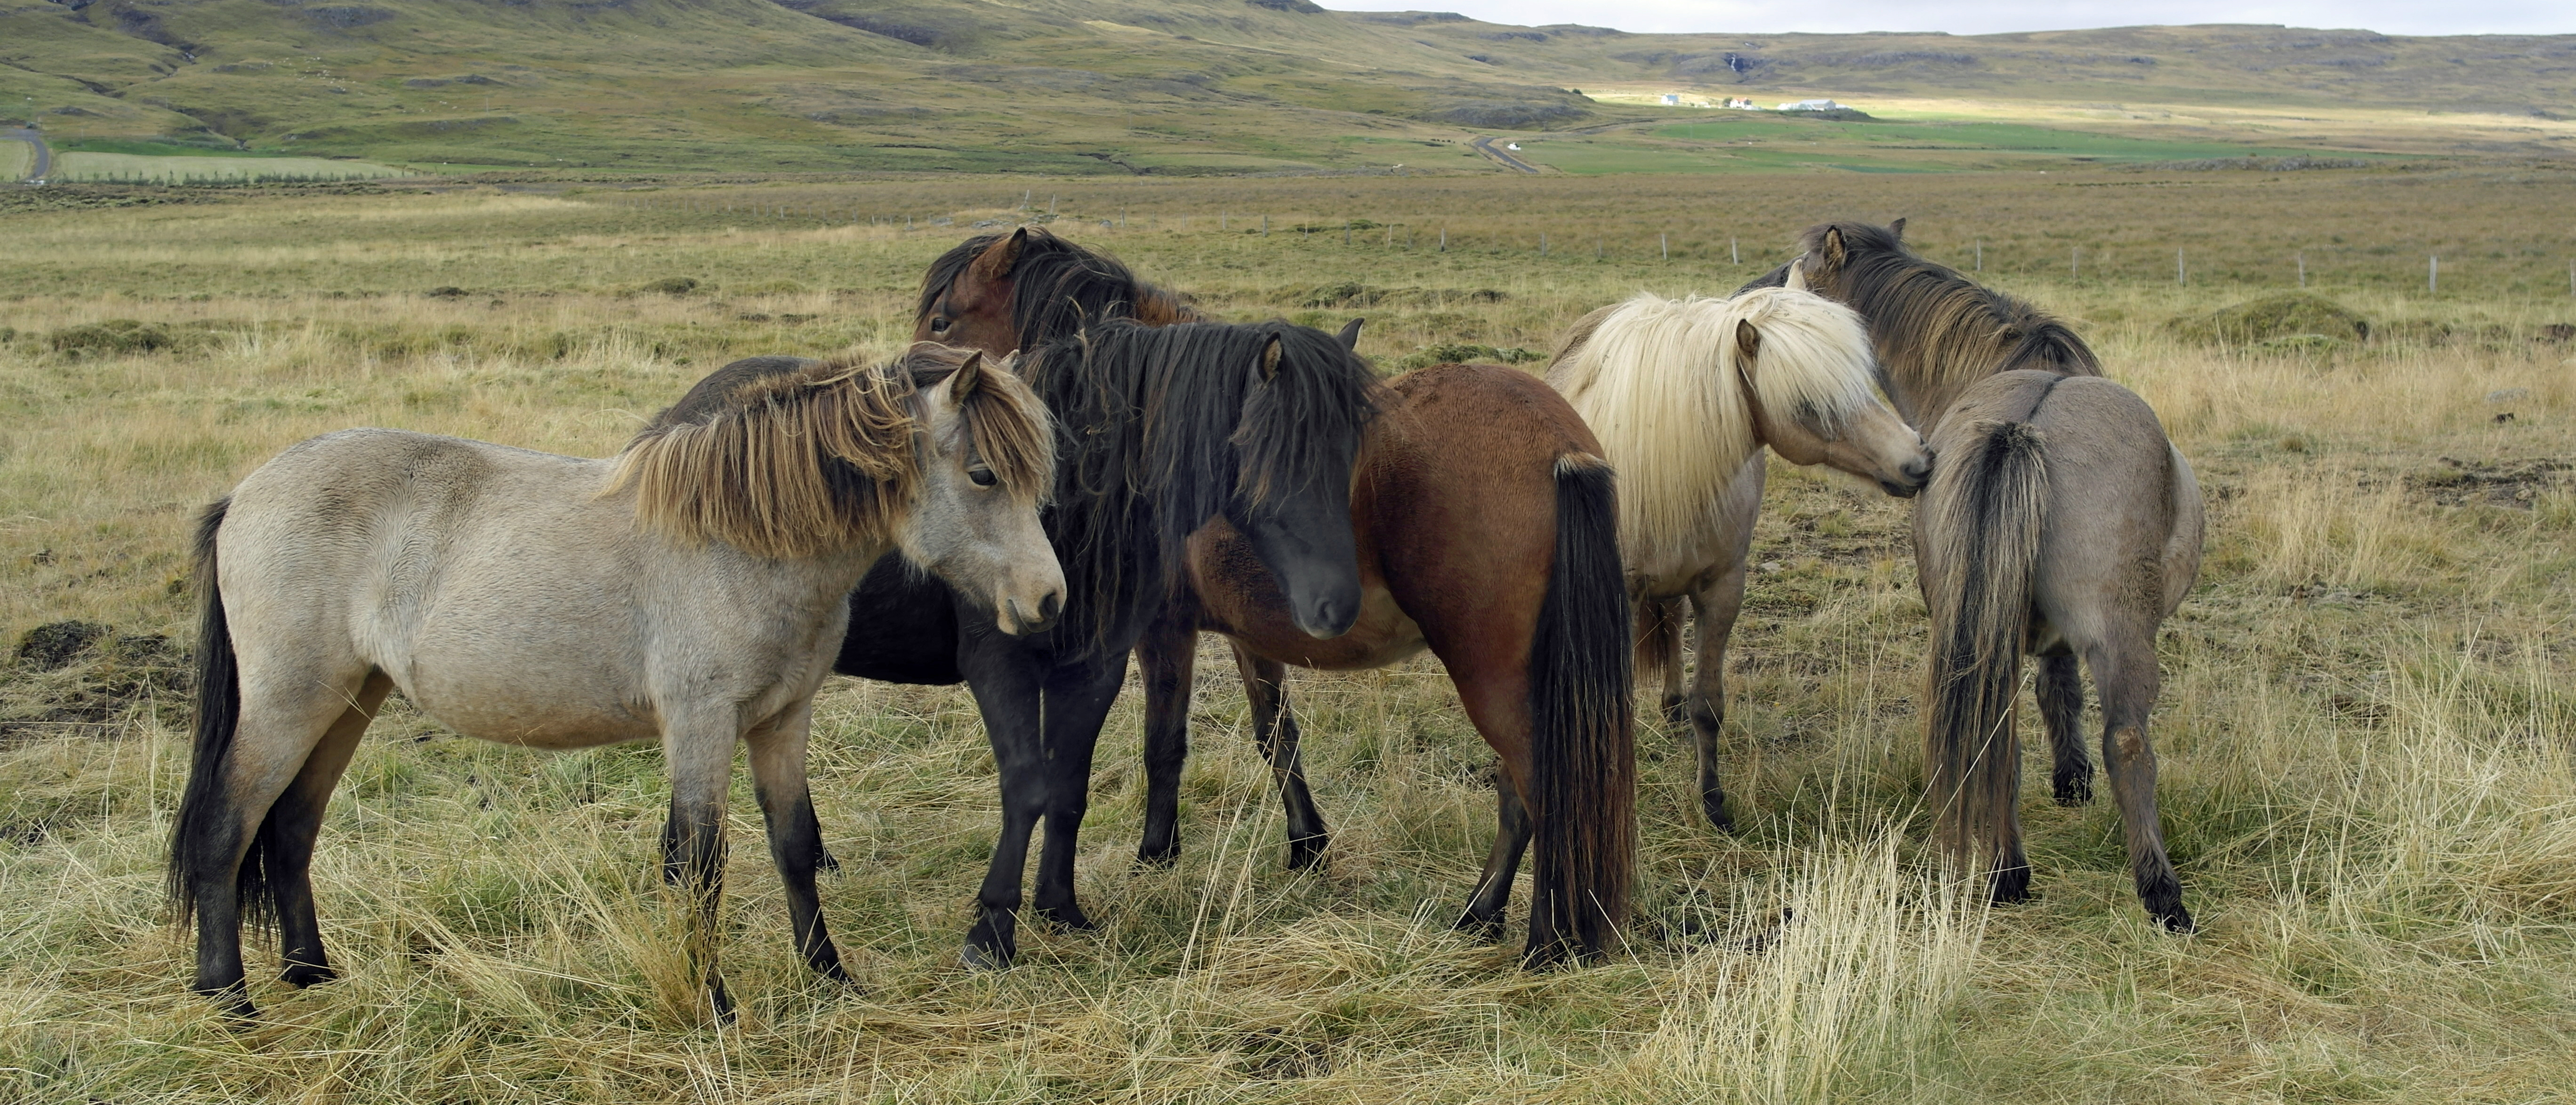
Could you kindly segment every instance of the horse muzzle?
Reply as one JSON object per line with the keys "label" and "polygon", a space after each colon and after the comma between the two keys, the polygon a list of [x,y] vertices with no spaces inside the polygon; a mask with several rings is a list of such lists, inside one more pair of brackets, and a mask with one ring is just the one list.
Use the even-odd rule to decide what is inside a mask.
{"label": "horse muzzle", "polygon": [[1060,618],[1063,606],[1062,591],[1049,591],[1033,603],[1014,597],[999,603],[997,626],[1003,633],[1016,637],[1042,632],[1052,627]]}

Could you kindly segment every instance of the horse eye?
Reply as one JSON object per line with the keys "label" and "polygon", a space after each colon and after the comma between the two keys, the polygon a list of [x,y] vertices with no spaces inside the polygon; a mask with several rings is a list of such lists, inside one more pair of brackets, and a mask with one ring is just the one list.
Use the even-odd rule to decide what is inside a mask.
{"label": "horse eye", "polygon": [[969,479],[976,485],[988,487],[996,485],[999,479],[989,467],[977,466],[968,470]]}
{"label": "horse eye", "polygon": [[943,317],[934,317],[930,323],[930,328],[933,333],[945,333],[950,327],[950,321]]}

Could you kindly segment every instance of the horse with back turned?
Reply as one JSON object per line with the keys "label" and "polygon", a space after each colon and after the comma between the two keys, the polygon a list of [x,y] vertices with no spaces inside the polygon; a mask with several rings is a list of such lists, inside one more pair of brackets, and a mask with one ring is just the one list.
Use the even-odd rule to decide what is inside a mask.
{"label": "horse with back turned", "polygon": [[2155,637],[2196,578],[2203,533],[2202,502],[2193,472],[2142,398],[2101,376],[2098,358],[2071,329],[2038,309],[1905,250],[1902,219],[1886,227],[1837,221],[1806,230],[1800,259],[1746,285],[1746,290],[1785,283],[1795,265],[1819,292],[1853,307],[1867,320],[1887,392],[1940,458],[1914,518],[1914,545],[1933,629],[1926,712],[1927,782],[1937,841],[1955,860],[1988,872],[1997,902],[2025,900],[2031,877],[2016,816],[2021,765],[2014,713],[2023,655],[2039,657],[2036,697],[2054,755],[2053,797],[2066,806],[2090,801],[2093,768],[2079,726],[2085,697],[2077,662],[2091,674],[2101,701],[2103,755],[2122,820],[2134,886],[2151,918],[2175,932],[2193,930],[2161,832],[2154,791],[2157,768],[2146,725],[2160,686]]}

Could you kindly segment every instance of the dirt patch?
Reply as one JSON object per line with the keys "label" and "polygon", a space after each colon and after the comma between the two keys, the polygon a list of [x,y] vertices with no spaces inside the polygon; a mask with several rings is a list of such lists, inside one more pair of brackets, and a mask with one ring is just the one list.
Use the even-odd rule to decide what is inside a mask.
{"label": "dirt patch", "polygon": [[2464,461],[2442,456],[2435,467],[2407,475],[2406,484],[2445,505],[2484,504],[2526,510],[2533,509],[2541,495],[2554,485],[2567,481],[2576,463],[2560,458],[2495,461]]}
{"label": "dirt patch", "polygon": [[100,623],[65,621],[38,626],[22,637],[12,654],[12,664],[0,670],[0,747],[18,740],[57,735],[76,728],[110,729],[139,706],[166,700],[175,705],[186,696],[191,680],[185,651],[167,637],[157,634],[124,635]]}

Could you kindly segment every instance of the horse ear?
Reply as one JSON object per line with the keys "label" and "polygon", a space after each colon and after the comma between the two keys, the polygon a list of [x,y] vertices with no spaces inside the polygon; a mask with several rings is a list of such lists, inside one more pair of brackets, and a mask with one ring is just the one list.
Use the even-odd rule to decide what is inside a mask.
{"label": "horse ear", "polygon": [[1821,251],[1826,265],[1830,268],[1839,268],[1847,258],[1847,251],[1842,233],[1837,225],[1827,229],[1823,238]]}
{"label": "horse ear", "polygon": [[1001,280],[1010,276],[1028,240],[1028,229],[1020,226],[1007,238],[987,248],[969,267],[978,279],[988,282]]}
{"label": "horse ear", "polygon": [[1906,218],[1900,217],[1892,222],[1889,227],[1891,235],[1901,243],[1902,235],[1907,222]]}
{"label": "horse ear", "polygon": [[1364,318],[1354,318],[1342,328],[1338,335],[1339,340],[1349,350],[1355,350],[1360,331],[1364,322]]}
{"label": "horse ear", "polygon": [[1278,336],[1273,335],[1266,340],[1259,358],[1260,371],[1264,382],[1275,379],[1282,356],[1282,344]]}
{"label": "horse ear", "polygon": [[1735,336],[1737,350],[1739,357],[1739,367],[1753,363],[1758,359],[1758,351],[1761,340],[1759,332],[1749,320],[1739,319]]}
{"label": "horse ear", "polygon": [[1805,276],[1803,258],[1791,262],[1784,284],[1786,289],[1794,291],[1809,291],[1809,285]]}
{"label": "horse ear", "polygon": [[953,374],[951,380],[951,396],[953,400],[963,403],[982,383],[984,353],[979,350],[970,353]]}

